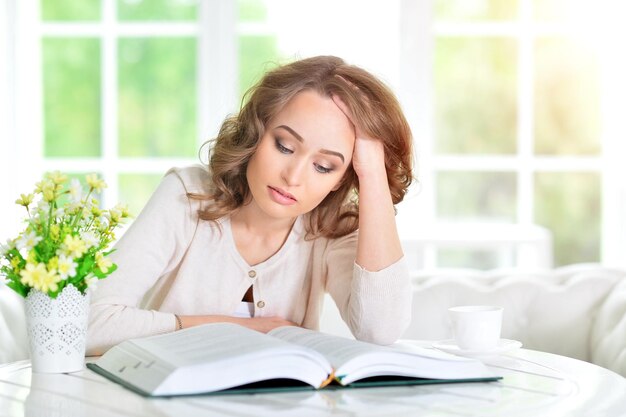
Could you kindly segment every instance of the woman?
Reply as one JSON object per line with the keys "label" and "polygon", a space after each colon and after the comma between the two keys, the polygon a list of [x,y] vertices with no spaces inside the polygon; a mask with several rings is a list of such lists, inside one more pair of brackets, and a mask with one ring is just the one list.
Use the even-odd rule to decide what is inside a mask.
{"label": "woman", "polygon": [[117,244],[113,258],[119,269],[102,282],[92,297],[87,354],[100,354],[125,339],[168,332],[211,322],[233,322],[263,332],[282,325],[296,325],[317,330],[324,292],[330,293],[356,339],[383,344],[392,343],[402,334],[410,320],[411,288],[396,227],[394,205],[402,200],[411,182],[411,133],[397,101],[388,88],[370,74],[335,57],[316,57],[297,61],[271,71],[249,92],[240,113],[225,120],[213,145],[208,168],[194,167],[170,170],[138,218]]}

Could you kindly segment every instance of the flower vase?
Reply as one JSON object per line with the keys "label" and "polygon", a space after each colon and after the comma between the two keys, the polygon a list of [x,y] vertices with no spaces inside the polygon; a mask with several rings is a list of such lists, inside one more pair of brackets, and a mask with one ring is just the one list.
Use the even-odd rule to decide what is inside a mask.
{"label": "flower vase", "polygon": [[85,347],[89,307],[89,292],[83,295],[72,285],[67,285],[56,298],[51,298],[46,294],[34,289],[30,290],[25,301],[26,317],[32,367],[32,371],[38,373],[62,373],[75,372],[84,369]]}

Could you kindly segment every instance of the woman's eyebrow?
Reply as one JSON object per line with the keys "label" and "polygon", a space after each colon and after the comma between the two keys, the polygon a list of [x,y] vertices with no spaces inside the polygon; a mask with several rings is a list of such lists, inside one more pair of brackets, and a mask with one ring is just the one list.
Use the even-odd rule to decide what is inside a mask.
{"label": "woman's eyebrow", "polygon": [[[287,125],[280,125],[275,128],[281,128],[286,130],[292,135],[299,141],[303,143],[304,141],[303,137]],[[341,153],[334,151],[325,149],[321,149],[319,152],[324,154],[333,155],[339,157],[343,163],[345,162],[345,158],[344,157]]]}

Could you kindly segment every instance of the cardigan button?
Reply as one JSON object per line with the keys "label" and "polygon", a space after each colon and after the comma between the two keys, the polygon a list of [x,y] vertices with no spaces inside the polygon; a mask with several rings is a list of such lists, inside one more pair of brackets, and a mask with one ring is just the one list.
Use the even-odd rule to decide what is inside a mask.
{"label": "cardigan button", "polygon": [[255,278],[256,276],[256,271],[252,270],[248,271],[248,276],[251,278]]}
{"label": "cardigan button", "polygon": [[261,300],[262,301],[258,301],[256,304],[257,307],[259,308],[263,308],[265,306],[265,302]]}

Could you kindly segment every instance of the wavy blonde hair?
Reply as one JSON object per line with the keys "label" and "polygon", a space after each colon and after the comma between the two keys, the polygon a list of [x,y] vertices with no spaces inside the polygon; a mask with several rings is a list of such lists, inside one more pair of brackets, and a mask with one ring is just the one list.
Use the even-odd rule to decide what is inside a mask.
{"label": "wavy blonde hair", "polygon": [[[333,95],[340,97],[353,114],[354,120],[368,136],[380,139],[384,144],[386,172],[393,203],[397,204],[403,199],[412,181],[412,135],[408,124],[394,95],[386,85],[365,70],[345,63],[342,59],[331,56],[319,56],[296,61],[267,72],[263,78],[245,94],[240,112],[227,118],[223,123],[217,137],[207,143],[212,145],[208,164],[212,182],[210,195],[190,195],[212,203],[198,213],[201,219],[215,221],[241,207],[250,195],[246,174],[247,165],[255,151],[268,123],[297,94],[305,90],[312,90],[327,98]],[[359,180],[351,165],[346,172],[339,188],[330,194],[307,216],[306,229],[308,238],[322,236],[330,238],[345,236],[358,228],[358,196]]]}

